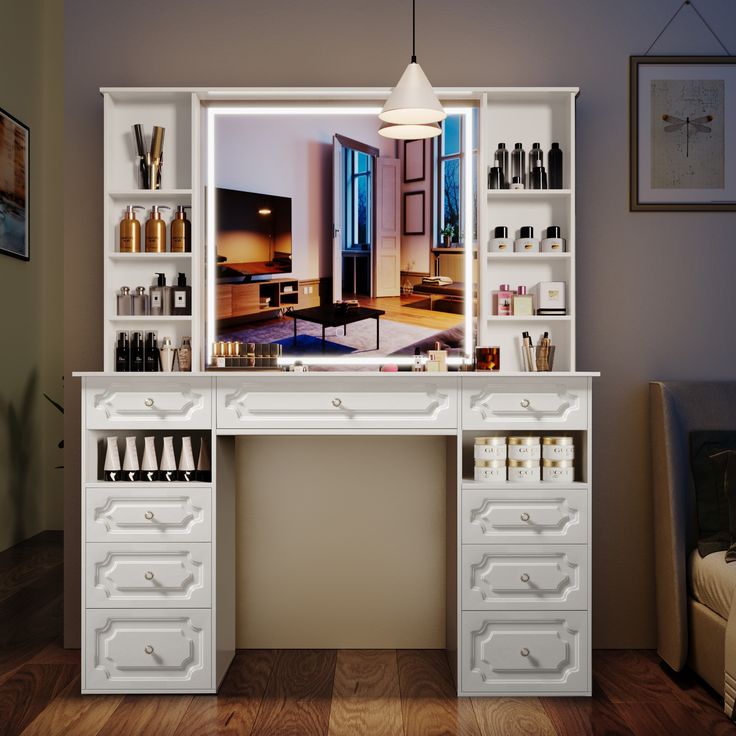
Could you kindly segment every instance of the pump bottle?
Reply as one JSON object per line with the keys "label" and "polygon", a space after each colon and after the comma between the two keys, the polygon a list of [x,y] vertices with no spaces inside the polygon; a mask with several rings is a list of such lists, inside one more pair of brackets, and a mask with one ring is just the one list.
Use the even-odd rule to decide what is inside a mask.
{"label": "pump bottle", "polygon": [[135,215],[135,210],[143,210],[144,207],[136,205],[130,205],[126,207],[124,215],[119,225],[119,252],[124,253],[137,253],[141,252],[141,226]]}
{"label": "pump bottle", "polygon": [[191,252],[191,222],[186,217],[185,209],[191,209],[191,206],[185,205],[178,205],[175,214],[170,226],[170,249],[172,253],[178,253]]}
{"label": "pump bottle", "polygon": [[147,253],[161,253],[166,252],[166,224],[161,217],[160,210],[169,210],[170,207],[163,205],[152,205],[149,219],[147,220],[145,228],[145,248]]}

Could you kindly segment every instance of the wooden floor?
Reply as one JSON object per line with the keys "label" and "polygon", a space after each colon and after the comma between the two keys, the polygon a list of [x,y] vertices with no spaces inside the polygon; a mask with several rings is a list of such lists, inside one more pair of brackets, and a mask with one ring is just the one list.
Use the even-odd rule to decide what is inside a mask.
{"label": "wooden floor", "polygon": [[424,736],[456,734],[477,736],[622,734],[698,736],[736,734],[736,728],[723,716],[719,699],[692,674],[670,676],[652,651],[595,651],[594,656],[594,698],[527,698],[459,699],[454,697],[449,668],[443,652],[402,650],[378,651],[317,650],[243,651],[237,655],[218,696],[80,696],[79,651],[61,649],[62,554],[60,533],[45,533],[0,554],[0,735],[89,736],[187,736],[264,734],[283,736],[294,734]]}

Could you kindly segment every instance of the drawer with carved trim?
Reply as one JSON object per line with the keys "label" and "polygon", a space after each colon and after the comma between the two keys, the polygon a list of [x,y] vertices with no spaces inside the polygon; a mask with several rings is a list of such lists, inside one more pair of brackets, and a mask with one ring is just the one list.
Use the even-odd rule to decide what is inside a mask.
{"label": "drawer with carved trim", "polygon": [[207,542],[211,541],[211,491],[209,487],[192,488],[185,484],[169,487],[156,484],[138,484],[128,489],[122,484],[109,484],[117,487],[87,487],[85,491],[86,542]]}
{"label": "drawer with carved trim", "polygon": [[209,543],[110,544],[102,543],[90,543],[85,546],[86,569],[85,582],[86,607],[90,608],[109,607],[209,607],[211,603],[211,547]]}
{"label": "drawer with carved trim", "polygon": [[462,608],[466,610],[516,609],[583,610],[587,608],[588,545],[465,545],[462,551],[462,580],[461,584]]}
{"label": "drawer with carved trim", "polygon": [[206,429],[212,427],[212,382],[211,378],[189,377],[181,373],[174,378],[149,378],[138,375],[132,378],[87,379],[85,390],[86,428],[91,429],[130,428],[173,429]]}
{"label": "drawer with carved trim", "polygon": [[462,544],[519,544],[550,543],[585,544],[588,540],[588,498],[586,490],[556,489],[534,490],[463,490],[461,506],[462,520]]}
{"label": "drawer with carved trim", "polygon": [[464,694],[496,692],[511,695],[569,693],[584,694],[590,691],[588,654],[589,650],[588,613],[583,611],[473,611],[462,613],[462,656],[461,689]]}
{"label": "drawer with carved trim", "polygon": [[588,382],[586,378],[562,379],[536,377],[532,378],[516,378],[512,381],[500,379],[471,379],[464,382],[462,401],[462,417],[463,429],[477,429],[492,428],[513,431],[523,429],[543,429],[547,427],[557,427],[571,430],[588,428]]}
{"label": "drawer with carved trim", "polygon": [[129,609],[88,609],[85,613],[85,654],[83,691],[105,690],[131,692],[139,691],[208,690],[213,689],[211,641],[211,612],[206,609],[190,609],[137,611]]}

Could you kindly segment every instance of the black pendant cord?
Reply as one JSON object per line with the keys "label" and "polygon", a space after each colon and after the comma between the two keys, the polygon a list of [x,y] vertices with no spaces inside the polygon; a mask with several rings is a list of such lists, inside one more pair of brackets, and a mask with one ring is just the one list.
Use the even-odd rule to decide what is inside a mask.
{"label": "black pendant cord", "polygon": [[656,37],[643,56],[647,56],[658,41],[683,9],[687,6],[691,7],[708,30],[725,52],[727,56],[733,56],[728,49],[704,17],[697,8],[692,0],[684,0],[673,15],[665,25],[664,27]]}
{"label": "black pendant cord", "polygon": [[416,7],[416,0],[412,0],[412,52],[411,63],[416,63],[416,47],[415,49],[416,29],[415,15]]}

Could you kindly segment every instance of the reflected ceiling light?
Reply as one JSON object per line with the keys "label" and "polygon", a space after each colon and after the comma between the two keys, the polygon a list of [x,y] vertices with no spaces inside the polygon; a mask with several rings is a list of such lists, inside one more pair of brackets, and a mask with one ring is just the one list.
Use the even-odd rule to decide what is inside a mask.
{"label": "reflected ceiling light", "polygon": [[261,215],[266,216],[272,214],[272,210],[264,207],[265,208],[261,208],[258,210],[258,214]]}
{"label": "reflected ceiling light", "polygon": [[412,52],[411,61],[406,68],[399,81],[392,91],[379,115],[380,119],[387,123],[402,125],[423,125],[440,122],[446,117],[446,113],[432,88],[431,84],[416,60],[415,43],[415,8],[416,0],[412,0]]}
{"label": "reflected ceiling light", "polygon": [[378,131],[381,136],[392,139],[399,140],[411,140],[426,139],[438,136],[441,132],[441,126],[437,122],[426,124],[397,124],[383,123]]}

